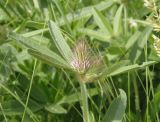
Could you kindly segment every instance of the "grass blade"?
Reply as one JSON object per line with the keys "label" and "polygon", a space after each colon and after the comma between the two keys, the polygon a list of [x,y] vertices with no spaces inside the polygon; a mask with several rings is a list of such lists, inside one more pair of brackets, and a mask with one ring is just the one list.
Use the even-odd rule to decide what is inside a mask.
{"label": "grass blade", "polygon": [[134,33],[129,39],[125,46],[126,50],[127,50],[131,47],[133,46],[131,45],[135,45],[134,44],[137,40],[139,37],[141,33],[138,31]]}
{"label": "grass blade", "polygon": [[146,27],[146,28],[142,33],[137,41],[132,47],[131,52],[129,58],[132,62],[136,62],[139,57],[140,56],[145,45],[146,44],[150,34],[152,32],[152,28],[150,27]]}
{"label": "grass blade", "polygon": [[117,35],[119,35],[120,31],[121,24],[122,18],[121,19],[122,14],[123,6],[122,4],[118,9],[114,18],[113,25],[114,34]]}

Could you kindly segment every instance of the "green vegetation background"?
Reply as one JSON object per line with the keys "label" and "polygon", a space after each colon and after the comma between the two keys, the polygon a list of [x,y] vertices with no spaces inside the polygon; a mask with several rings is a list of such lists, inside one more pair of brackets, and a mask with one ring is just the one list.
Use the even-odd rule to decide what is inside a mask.
{"label": "green vegetation background", "polygon": [[[122,122],[159,122],[160,110],[160,63],[159,65],[160,58],[157,54],[160,47],[157,43],[160,35],[160,0],[74,0],[1,0],[0,3],[0,122],[77,122],[83,122],[82,113],[80,104],[81,102],[79,81],[76,78],[74,73],[68,69],[66,65],[61,68],[61,61],[54,56],[53,51],[63,58],[63,55],[57,47],[58,39],[65,40],[72,49],[80,38],[85,38],[88,44],[103,57],[105,65],[105,70],[100,77],[87,84],[88,95],[89,99],[89,107],[91,122],[110,122],[109,115],[115,118],[123,115]],[[127,103],[126,107],[120,106],[126,103],[118,96],[123,92],[118,89],[123,89],[127,96]],[[117,106],[113,109],[109,108],[115,99],[122,102],[115,103]],[[50,29],[48,25],[49,20],[57,24],[54,28]],[[61,47],[66,44],[60,43],[61,50],[65,53],[66,49]],[[154,42],[159,48],[156,53],[153,44]],[[49,34],[59,34],[54,38]],[[55,28],[60,28],[60,34]],[[123,110],[125,108],[125,114],[122,114]],[[63,38],[59,38],[62,33]]]}

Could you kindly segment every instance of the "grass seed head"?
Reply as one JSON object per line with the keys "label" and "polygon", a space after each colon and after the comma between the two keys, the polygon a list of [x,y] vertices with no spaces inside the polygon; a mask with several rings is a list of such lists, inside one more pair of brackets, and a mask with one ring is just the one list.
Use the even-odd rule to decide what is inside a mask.
{"label": "grass seed head", "polygon": [[160,39],[154,35],[152,36],[154,40],[154,41],[153,45],[156,52],[159,57],[160,55]]}

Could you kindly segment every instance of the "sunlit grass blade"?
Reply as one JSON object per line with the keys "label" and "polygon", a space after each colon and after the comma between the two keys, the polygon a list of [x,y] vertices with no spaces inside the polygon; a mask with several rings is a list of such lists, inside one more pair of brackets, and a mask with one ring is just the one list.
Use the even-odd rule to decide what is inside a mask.
{"label": "sunlit grass blade", "polygon": [[122,20],[122,15],[123,5],[121,5],[118,9],[114,18],[113,25],[114,35],[119,35],[120,31],[121,33],[121,26],[122,28],[121,24]]}

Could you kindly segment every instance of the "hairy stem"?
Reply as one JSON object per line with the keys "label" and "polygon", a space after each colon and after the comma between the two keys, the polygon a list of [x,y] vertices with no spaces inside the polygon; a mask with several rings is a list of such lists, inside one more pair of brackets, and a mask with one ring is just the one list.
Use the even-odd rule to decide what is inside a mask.
{"label": "hairy stem", "polygon": [[80,82],[81,92],[81,106],[83,114],[83,122],[90,122],[89,115],[88,102],[88,95],[87,91],[86,84],[82,82]]}

